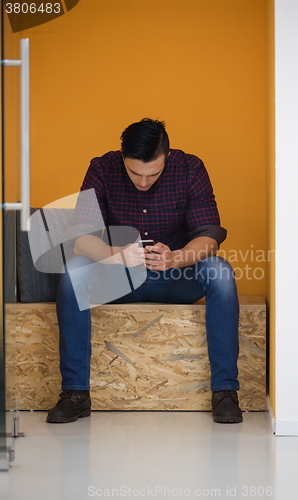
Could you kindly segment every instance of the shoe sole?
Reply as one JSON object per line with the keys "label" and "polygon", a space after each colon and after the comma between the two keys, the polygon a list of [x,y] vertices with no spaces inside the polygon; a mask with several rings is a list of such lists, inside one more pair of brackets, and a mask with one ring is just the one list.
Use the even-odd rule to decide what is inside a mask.
{"label": "shoe sole", "polygon": [[239,423],[243,422],[243,418],[242,416],[236,417],[218,417],[214,416],[213,418],[214,422],[219,423]]}
{"label": "shoe sole", "polygon": [[60,417],[50,419],[47,416],[47,423],[69,423],[77,421],[78,418],[82,418],[89,417],[91,414],[91,409],[87,409],[76,415],[72,417],[64,418],[63,417],[59,418]]}

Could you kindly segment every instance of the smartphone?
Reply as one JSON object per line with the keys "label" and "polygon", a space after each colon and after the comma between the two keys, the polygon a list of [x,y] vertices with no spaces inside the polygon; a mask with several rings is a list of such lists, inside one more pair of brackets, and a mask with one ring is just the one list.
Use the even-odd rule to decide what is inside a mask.
{"label": "smartphone", "polygon": [[141,240],[138,242],[139,246],[140,247],[141,247],[145,248],[147,245],[154,246],[155,243],[154,240]]}

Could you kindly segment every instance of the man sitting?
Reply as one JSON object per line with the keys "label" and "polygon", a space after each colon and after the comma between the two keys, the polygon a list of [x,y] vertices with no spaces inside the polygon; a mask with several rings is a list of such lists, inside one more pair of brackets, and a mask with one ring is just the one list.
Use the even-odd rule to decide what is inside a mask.
{"label": "man sitting", "polygon": [[[211,375],[212,405],[214,422],[242,422],[242,413],[239,407],[237,392],[239,388],[237,364],[239,350],[238,335],[239,305],[233,271],[229,263],[215,254],[226,237],[226,230],[221,227],[216,203],[209,177],[202,161],[197,157],[169,147],[169,140],[163,121],[144,119],[127,127],[122,134],[121,150],[113,151],[92,160],[81,187],[81,191],[94,189],[98,204],[98,211],[79,200],[76,209],[76,223],[91,228],[88,234],[83,234],[76,239],[74,250],[75,256],[65,264],[65,273],[61,275],[57,296],[57,311],[60,333],[60,368],[62,376],[62,392],[56,406],[49,411],[47,421],[53,423],[71,422],[91,414],[91,405],[89,390],[91,337],[90,301],[97,304],[110,303],[151,302],[190,304],[206,296],[206,326]],[[153,240],[144,249],[135,242],[121,245],[114,243],[111,233],[113,227],[132,227],[143,240]],[[108,240],[97,237],[99,212],[107,231]],[[126,282],[125,293],[113,300],[113,289]]]}

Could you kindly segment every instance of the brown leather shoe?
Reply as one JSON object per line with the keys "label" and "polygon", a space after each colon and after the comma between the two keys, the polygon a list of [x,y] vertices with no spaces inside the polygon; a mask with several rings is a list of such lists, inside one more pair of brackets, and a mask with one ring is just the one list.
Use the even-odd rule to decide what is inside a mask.
{"label": "brown leather shoe", "polygon": [[50,409],[47,418],[47,423],[65,423],[72,422],[76,421],[79,417],[87,417],[91,415],[91,402],[90,398],[89,391],[85,390],[65,390],[60,393],[58,402],[54,408]]}
{"label": "brown leather shoe", "polygon": [[243,421],[242,412],[239,406],[239,402],[237,392],[232,390],[222,390],[220,391],[214,391],[212,395],[212,409],[213,421],[220,423],[239,423]]}

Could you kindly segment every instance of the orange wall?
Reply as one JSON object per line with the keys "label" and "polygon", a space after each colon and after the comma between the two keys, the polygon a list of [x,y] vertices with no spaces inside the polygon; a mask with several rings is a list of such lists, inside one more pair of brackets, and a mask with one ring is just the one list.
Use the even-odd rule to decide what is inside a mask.
{"label": "orange wall", "polygon": [[[275,236],[275,96],[274,73],[275,69],[274,32],[274,0],[267,0],[267,48],[266,52],[267,56],[266,60],[267,66],[267,130],[266,154],[267,172],[267,210],[268,216],[267,239],[267,247],[271,249],[276,249]],[[276,362],[275,357],[276,351],[275,347],[276,339],[275,324],[276,320],[275,315],[275,259],[271,259],[267,266],[267,298],[269,326],[269,345],[270,349],[269,366],[269,394],[271,406],[274,412],[276,408],[276,399],[275,395],[276,387]]]}
{"label": "orange wall", "polygon": [[[266,75],[265,52],[266,0],[81,0],[73,10],[56,20],[23,33],[31,42],[32,78],[32,205],[39,206],[78,191],[91,158],[119,147],[119,136],[127,125],[146,116],[165,120],[172,146],[197,155],[203,159],[210,174],[219,206],[223,226],[229,229],[229,236],[222,249],[235,267],[250,267],[238,282],[239,293],[266,294],[266,279],[253,279],[252,271],[256,268],[265,268],[266,262],[256,262],[256,250],[266,250],[266,170],[265,166],[266,144],[265,138],[266,116]],[[260,269],[255,276],[261,277]]]}

